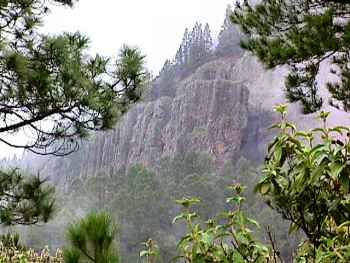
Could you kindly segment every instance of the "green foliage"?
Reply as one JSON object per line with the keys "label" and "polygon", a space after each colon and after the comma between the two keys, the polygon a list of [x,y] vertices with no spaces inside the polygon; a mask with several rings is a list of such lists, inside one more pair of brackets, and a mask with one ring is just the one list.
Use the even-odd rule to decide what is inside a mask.
{"label": "green foliage", "polygon": [[155,263],[157,259],[159,256],[159,252],[157,244],[151,239],[144,243],[145,248],[146,249],[140,252],[140,256],[141,260],[143,258],[146,260],[143,262],[148,263]]}
{"label": "green foliage", "polygon": [[15,169],[7,172],[0,171],[0,200],[1,204],[0,209],[0,224],[9,225],[19,224],[26,225],[34,224],[40,222],[46,222],[52,217],[54,210],[54,188],[46,184],[46,180],[41,179],[37,176],[28,177],[21,174]]}
{"label": "green foliage", "polygon": [[[197,197],[203,201],[197,206],[197,208],[202,217],[207,219],[213,216],[224,207],[222,201],[226,195],[225,186],[231,179],[233,175],[229,174],[226,176],[220,176],[215,171],[213,160],[209,155],[194,153],[190,153],[188,154],[178,155],[173,158],[164,158],[161,162],[159,170],[159,174],[164,180],[163,184],[167,187],[167,191],[170,195],[170,201],[179,199],[185,197],[190,198]],[[217,191],[217,189],[224,189],[221,191]]]}
{"label": "green foliage", "polygon": [[[1,141],[13,147],[22,148],[41,154],[65,155],[77,149],[81,138],[85,138],[90,131],[110,129],[131,104],[140,99],[147,76],[144,66],[144,57],[137,48],[123,47],[116,61],[112,61],[99,55],[93,57],[87,54],[89,39],[80,33],[66,33],[55,36],[46,36],[38,32],[41,22],[49,10],[46,1],[41,0],[21,1],[5,0],[0,6],[0,41],[1,45],[0,74],[1,89],[0,94],[0,117],[2,121],[0,125]],[[25,132],[31,135],[30,141],[25,144],[18,144],[8,139],[8,133],[14,135],[20,132]],[[56,1],[65,5],[72,5],[73,1],[61,1]]]}
{"label": "green foliage", "polygon": [[15,248],[19,250],[23,250],[24,248],[24,246],[21,241],[19,233],[15,232],[15,233],[8,232],[8,233],[0,235],[0,241],[2,246],[8,248]]}
{"label": "green foliage", "polygon": [[305,113],[315,112],[321,108],[322,100],[318,93],[319,85],[317,80],[322,62],[331,62],[334,66],[330,72],[336,74],[340,81],[327,84],[328,88],[334,99],[331,103],[339,108],[338,102],[342,102],[344,110],[348,110],[350,101],[348,93],[349,79],[349,59],[348,54],[350,41],[349,34],[350,23],[347,18],[350,13],[350,2],[333,0],[329,1],[307,0],[294,1],[282,0],[264,0],[254,7],[246,0],[241,4],[238,0],[231,18],[232,22],[238,24],[246,34],[247,38],[242,41],[242,47],[250,51],[255,55],[270,69],[280,65],[289,65],[291,71],[286,80],[286,91],[287,97],[291,102],[300,101],[303,105]]}
{"label": "green foliage", "polygon": [[286,122],[286,106],[280,106],[275,109],[282,115],[281,122],[274,126],[281,131],[270,146],[263,172],[263,177],[256,188],[263,196],[268,204],[290,222],[290,232],[301,229],[308,238],[308,246],[314,247],[308,256],[315,258],[329,260],[333,257],[339,257],[344,262],[348,262],[343,258],[348,258],[350,251],[347,245],[350,240],[349,224],[350,220],[350,206],[349,199],[350,181],[349,177],[350,167],[349,160],[349,128],[343,127],[327,128],[327,119],[329,113],[321,112],[320,117],[323,127],[314,129],[309,132],[298,131],[293,123]]}
{"label": "green foliage", "polygon": [[231,12],[231,7],[230,5],[227,7],[225,19],[218,37],[218,42],[217,46],[215,50],[215,54],[219,56],[241,54],[242,50],[239,45],[241,37],[243,37],[242,33],[239,30],[236,25],[232,24],[230,18],[232,11]]}
{"label": "green foliage", "polygon": [[299,263],[308,262],[327,263],[340,262],[342,263],[349,262],[350,258],[350,250],[349,235],[346,239],[342,234],[332,239],[328,238],[322,238],[320,246],[316,248],[312,245],[306,242],[302,245],[298,251],[298,255],[295,262]]}
{"label": "green foliage", "polygon": [[208,24],[206,24],[203,31],[202,24],[196,23],[191,32],[187,28],[185,31],[182,42],[179,48],[175,57],[175,63],[178,67],[180,72],[183,74],[187,71],[192,69],[197,67],[201,64],[207,61],[213,53],[213,43],[210,29]]}
{"label": "green foliage", "polygon": [[[87,54],[89,39],[80,33],[66,33],[55,36],[43,35],[38,31],[42,21],[49,11],[48,1],[40,0],[20,1],[6,0],[0,2],[0,120],[0,141],[12,147],[25,149],[40,154],[66,155],[77,149],[82,138],[86,138],[90,131],[111,129],[122,114],[126,112],[129,106],[139,100],[147,77],[144,67],[144,57],[138,49],[124,46],[121,50],[117,59],[113,64],[109,59],[97,55],[93,57]],[[0,171],[0,224],[23,224],[27,225],[48,221],[52,216],[54,205],[53,188],[45,185],[45,181],[38,177],[25,177],[14,170],[8,172]],[[25,144],[19,144],[8,139],[21,133],[30,134]],[[54,0],[55,3],[72,6],[75,1],[69,0]]]}
{"label": "green foliage", "polygon": [[[231,192],[226,186],[234,181],[242,183],[248,186],[248,190],[241,194],[247,199],[242,205],[242,211],[246,212],[251,217],[258,218],[263,229],[257,229],[255,235],[262,239],[268,238],[263,228],[273,222],[271,229],[276,233],[276,241],[283,257],[288,258],[290,251],[298,244],[298,239],[286,235],[288,228],[287,224],[281,220],[279,215],[275,213],[256,196],[253,193],[253,188],[260,178],[259,169],[251,162],[241,158],[236,164],[226,167],[222,174],[215,172],[213,160],[206,154],[191,153],[163,159],[155,172],[140,166],[131,167],[126,171],[122,170],[118,172],[101,172],[98,176],[85,178],[77,177],[69,186],[68,192],[57,193],[57,206],[62,208],[57,214],[56,218],[43,227],[38,228],[34,226],[27,230],[20,229],[26,244],[31,247],[39,249],[48,244],[52,250],[64,246],[64,237],[61,230],[67,227],[74,219],[82,217],[91,211],[107,211],[117,218],[119,226],[120,254],[123,262],[136,262],[139,257],[139,251],[144,249],[142,243],[150,238],[158,244],[159,257],[155,257],[157,262],[167,262],[176,256],[176,243],[186,232],[184,225],[171,223],[173,218],[179,213],[179,206],[174,205],[174,200],[184,198],[191,199],[196,196],[202,201],[194,204],[196,211],[201,217],[203,221],[209,220],[229,207],[224,201]],[[147,262],[147,257],[142,258]]]}
{"label": "green foliage", "polygon": [[76,223],[71,225],[68,231],[68,238],[71,244],[71,248],[64,249],[64,258],[66,263],[92,262],[95,263],[117,263],[119,260],[115,244],[116,227],[111,216],[106,213],[91,213],[85,218]]}
{"label": "green foliage", "polygon": [[164,96],[175,97],[176,93],[176,83],[178,79],[179,76],[177,74],[177,69],[176,65],[169,60],[166,60],[166,61],[161,70],[158,76],[154,79],[152,83],[152,87],[148,90],[148,97],[153,100]]}
{"label": "green foliage", "polygon": [[101,172],[97,177],[77,178],[71,182],[68,192],[58,194],[58,207],[62,207],[53,221],[40,229],[34,228],[20,232],[25,234],[24,238],[31,247],[40,248],[40,245],[48,244],[54,249],[63,245],[63,239],[60,229],[64,228],[75,218],[84,216],[89,211],[107,211],[117,218],[120,225],[120,250],[121,256],[125,262],[137,262],[139,252],[142,248],[142,242],[151,238],[159,244],[160,257],[161,262],[165,262],[175,256],[176,240],[185,229],[181,226],[175,226],[171,224],[172,219],[178,212],[179,208],[175,206],[174,201],[185,196],[189,198],[196,196],[204,200],[196,207],[203,218],[207,219],[213,216],[225,207],[223,201],[226,195],[225,186],[231,179],[233,175],[229,173],[225,176],[220,176],[215,173],[213,163],[210,157],[206,155],[193,153],[163,159],[159,168],[156,172],[138,165],[130,168],[126,171],[112,172]]}
{"label": "green foliage", "polygon": [[62,252],[59,250],[57,250],[55,255],[50,255],[50,253],[48,249],[43,249],[43,250],[39,252],[35,252],[34,250],[28,250],[13,248],[11,248],[0,246],[0,263],[63,263],[64,261],[63,262]]}
{"label": "green foliage", "polygon": [[254,220],[248,218],[242,210],[242,205],[245,199],[244,197],[240,196],[244,188],[241,185],[237,184],[231,187],[233,191],[234,195],[227,199],[227,203],[231,206],[230,210],[222,214],[216,219],[210,219],[204,223],[200,221],[198,214],[192,210],[192,205],[200,202],[199,199],[183,199],[176,202],[183,206],[183,212],[174,219],[174,222],[181,220],[186,222],[188,231],[181,239],[178,244],[179,251],[180,255],[175,260],[181,262],[224,262],[278,262],[271,258],[269,248],[256,240],[252,234],[252,228],[258,227],[258,223]]}
{"label": "green foliage", "polygon": [[166,186],[162,183],[155,173],[140,166],[131,167],[130,170],[115,183],[115,193],[111,200],[110,204],[108,205],[109,209],[112,213],[117,215],[121,224],[121,241],[124,247],[124,252],[130,261],[136,260],[137,253],[141,248],[143,242],[151,237],[163,241],[162,250],[168,250],[167,246],[170,241],[168,241],[165,232],[169,231],[172,214],[171,211],[172,206],[171,199],[167,192]]}

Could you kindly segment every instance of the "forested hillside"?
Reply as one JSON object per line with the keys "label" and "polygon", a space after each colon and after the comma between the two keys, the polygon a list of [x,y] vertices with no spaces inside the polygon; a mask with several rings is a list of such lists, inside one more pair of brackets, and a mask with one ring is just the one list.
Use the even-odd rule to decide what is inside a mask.
{"label": "forested hillside", "polygon": [[[126,115],[116,128],[109,132],[92,136],[87,143],[83,143],[78,151],[66,157],[42,157],[31,154],[26,154],[21,165],[30,171],[38,171],[54,182],[59,190],[59,203],[60,210],[55,220],[40,229],[34,227],[24,231],[24,238],[31,247],[38,248],[49,245],[54,249],[62,246],[65,242],[65,235],[59,231],[75,218],[85,215],[89,211],[107,210],[116,217],[120,225],[120,245],[123,258],[128,262],[135,262],[142,247],[142,242],[152,237],[160,244],[164,263],[175,255],[176,242],[184,231],[182,227],[174,226],[171,222],[179,211],[174,201],[183,197],[200,197],[204,203],[198,208],[204,218],[210,218],[225,208],[223,201],[229,194],[229,190],[224,190],[231,182],[241,182],[250,186],[248,196],[253,197],[253,188],[259,177],[258,167],[264,157],[264,148],[272,133],[266,130],[276,117],[269,106],[280,101],[279,96],[274,96],[269,103],[261,105],[262,99],[252,94],[257,85],[265,89],[264,85],[271,80],[277,82],[281,80],[278,73],[264,73],[262,67],[239,47],[240,34],[237,28],[229,22],[229,10],[215,45],[208,25],[195,24],[192,30],[185,30],[183,40],[173,60],[167,60],[160,72],[146,92],[142,102],[134,106]],[[261,202],[253,198],[248,206],[251,214],[261,216],[267,221],[276,215]],[[284,254],[288,255],[294,241],[290,240],[291,245],[284,243]],[[280,226],[276,227],[277,231],[285,228],[279,218]],[[255,72],[250,77],[246,76],[248,72]]]}
{"label": "forested hillside", "polygon": [[[42,226],[14,227],[21,235],[27,246],[39,250],[48,245],[52,251],[68,246],[66,229],[71,225],[69,237],[84,249],[86,238],[78,235],[71,223],[93,212],[108,212],[117,222],[117,249],[113,250],[124,263],[139,262],[141,255],[146,256],[146,263],[167,262],[182,253],[184,262],[283,262],[293,262],[299,241],[308,238],[312,244],[320,242],[318,234],[338,232],[336,219],[343,222],[348,215],[335,213],[332,208],[346,207],[347,185],[340,187],[341,180],[346,181],[347,166],[339,164],[347,147],[342,141],[346,128],[340,127],[328,131],[328,126],[350,125],[348,113],[325,103],[322,110],[331,112],[330,116],[324,112],[305,115],[305,105],[289,103],[282,88],[289,69],[282,65],[269,70],[250,53],[241,48],[240,41],[249,41],[249,35],[233,23],[232,7],[228,7],[219,36],[212,35],[209,25],[197,23],[190,29],[185,29],[182,41],[174,57],[166,60],[158,75],[150,83],[137,103],[126,110],[118,123],[110,130],[91,134],[79,143],[79,150],[66,156],[42,156],[26,151],[23,157],[2,161],[2,167],[17,166],[29,173],[39,173],[56,187],[57,209],[54,219]],[[317,79],[318,83],[325,84],[331,73],[329,64],[325,63],[318,66],[321,74]],[[331,226],[318,225],[317,214],[326,216],[332,212]],[[229,239],[232,233],[234,254],[225,254],[225,238]],[[322,196],[320,205],[313,199],[322,187],[329,187],[326,197]],[[300,199],[309,207],[317,207],[317,211],[313,210],[304,215]],[[304,261],[309,259],[311,247],[306,241]],[[199,213],[202,223],[194,224],[191,218],[197,216],[192,209]],[[226,257],[232,261],[204,261],[209,258]],[[89,224],[88,220],[79,225],[80,235]],[[318,96],[325,98],[329,97],[329,92],[322,89]],[[155,262],[153,251],[155,247],[160,251]],[[183,220],[188,226],[173,224],[178,220]],[[271,244],[272,248],[261,245],[260,241]],[[73,247],[69,255],[74,258],[76,252]],[[340,134],[337,138],[330,137],[332,132]],[[238,225],[239,231],[235,232],[230,228]],[[321,125],[320,129],[303,132]],[[350,226],[341,224],[342,231]],[[190,251],[198,246],[198,253]],[[295,173],[295,179],[286,180]],[[145,245],[148,250],[140,254]],[[91,222],[99,219],[90,216]],[[345,241],[349,234],[342,235]],[[309,179],[313,187],[308,188]],[[259,223],[249,218],[257,218]],[[342,176],[339,182],[336,176]]]}
{"label": "forested hillside", "polygon": [[[62,185],[78,177],[83,178],[125,169],[137,164],[157,170],[161,159],[189,153],[205,153],[213,158],[215,167],[219,173],[227,166],[234,164],[237,159],[243,157],[260,164],[265,156],[266,146],[273,134],[268,128],[276,121],[277,115],[272,111],[275,105],[286,102],[282,88],[284,84],[285,68],[279,68],[273,71],[266,71],[259,62],[239,47],[241,34],[235,25],[229,22],[229,8],[215,46],[208,25],[195,24],[192,30],[185,30],[183,40],[174,58],[166,61],[162,69],[147,90],[142,102],[132,107],[123,119],[113,130],[106,133],[97,133],[89,139],[88,143],[81,144],[79,151],[65,158],[50,158],[29,154],[25,156],[23,164],[28,164]],[[299,127],[305,129],[317,126],[317,115],[303,116],[300,106],[292,104],[288,113],[291,120],[297,121]],[[324,108],[333,112],[328,123],[333,125],[349,123],[346,113],[326,104]],[[322,84],[328,76],[327,67],[323,66],[324,74],[318,79]],[[321,95],[326,97],[327,93]]]}

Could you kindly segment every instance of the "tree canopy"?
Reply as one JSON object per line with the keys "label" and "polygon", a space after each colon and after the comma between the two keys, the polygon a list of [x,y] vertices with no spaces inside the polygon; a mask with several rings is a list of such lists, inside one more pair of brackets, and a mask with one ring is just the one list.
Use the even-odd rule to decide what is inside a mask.
{"label": "tree canopy", "polygon": [[0,171],[0,224],[7,225],[13,225],[17,224],[28,225],[35,224],[39,222],[47,222],[52,216],[55,208],[54,206],[55,200],[53,195],[54,193],[54,188],[45,184],[46,180],[41,179],[37,176],[31,177],[25,177],[16,170],[12,170],[8,172]]}
{"label": "tree canopy", "polygon": [[182,42],[179,48],[175,57],[175,63],[182,67],[189,68],[197,66],[205,61],[212,53],[213,45],[213,41],[211,36],[211,32],[208,24],[205,25],[204,30],[202,24],[197,22],[191,32],[187,29],[185,30]]}
{"label": "tree canopy", "polygon": [[241,2],[237,2],[231,18],[232,22],[238,24],[247,36],[242,42],[242,47],[256,55],[269,69],[281,65],[289,65],[290,72],[286,79],[286,85],[285,89],[287,97],[291,102],[302,102],[304,113],[311,113],[320,109],[324,101],[319,93],[320,85],[318,77],[322,63],[330,62],[330,72],[336,75],[336,81],[327,84],[328,89],[332,96],[330,104],[348,111],[350,107],[349,85],[350,75],[349,61],[350,33],[350,1],[329,0],[325,1],[315,0],[299,0],[295,1],[283,0],[264,0],[254,6],[246,0]]}
{"label": "tree canopy", "polygon": [[[121,49],[115,61],[98,55],[92,56],[87,53],[89,39],[81,33],[63,33],[59,35],[45,35],[38,32],[45,16],[49,13],[50,3],[73,7],[75,1],[69,0],[5,0],[0,2],[0,142],[16,148],[21,148],[43,155],[51,154],[59,156],[68,154],[78,149],[80,140],[88,136],[89,132],[111,129],[118,119],[128,110],[129,106],[139,100],[148,75],[144,67],[144,57],[137,48],[125,46]],[[0,224],[33,224],[50,219],[54,208],[53,190],[45,185],[45,181],[37,177],[29,178],[16,171],[0,171]],[[25,144],[17,143],[20,135],[26,136]]]}
{"label": "tree canopy", "polygon": [[66,263],[81,263],[85,262],[100,263],[118,263],[119,259],[115,243],[115,238],[117,231],[116,225],[112,217],[106,213],[103,212],[99,213],[91,213],[68,229],[68,237],[72,247],[64,249],[64,258]]}
{"label": "tree canopy", "polygon": [[215,51],[216,55],[221,56],[226,55],[239,54],[243,51],[242,50],[239,46],[240,38],[244,36],[243,35],[239,30],[236,25],[234,25],[231,21],[230,17],[232,12],[232,6],[228,4],[226,11],[224,22],[222,26],[218,36],[218,43]]}
{"label": "tree canopy", "polygon": [[[46,154],[65,155],[77,149],[79,144],[79,139],[86,137],[89,131],[110,129],[127,109],[129,105],[139,100],[141,96],[141,92],[147,76],[144,66],[144,57],[137,48],[123,47],[120,52],[116,61],[98,55],[90,56],[87,52],[89,41],[87,37],[80,33],[65,33],[54,36],[49,36],[38,33],[38,29],[44,16],[49,12],[48,1],[38,0],[19,1],[9,0],[0,3],[0,141],[13,147],[22,148],[40,154]],[[9,135],[26,133],[29,142],[23,144],[19,144],[9,139]],[[73,6],[73,1],[59,0],[54,2],[64,5]]]}

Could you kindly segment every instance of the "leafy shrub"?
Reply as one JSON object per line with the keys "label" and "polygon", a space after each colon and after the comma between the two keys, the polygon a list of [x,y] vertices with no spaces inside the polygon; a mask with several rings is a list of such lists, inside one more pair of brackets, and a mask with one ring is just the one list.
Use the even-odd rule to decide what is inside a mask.
{"label": "leafy shrub", "polygon": [[[303,231],[306,238],[293,253],[294,263],[331,263],[335,262],[344,263],[350,263],[350,128],[344,127],[327,128],[327,119],[329,113],[321,112],[319,117],[322,121],[322,127],[306,132],[297,130],[294,124],[290,123],[286,120],[287,106],[281,105],[275,108],[282,116],[281,122],[275,125],[280,131],[273,142],[269,146],[263,172],[263,177],[256,187],[257,191],[261,193],[267,204],[290,222],[290,229],[289,234],[299,230]],[[238,184],[232,186],[234,193],[233,197],[226,199],[232,208],[214,219],[203,222],[192,208],[201,201],[195,198],[187,198],[177,201],[183,208],[183,212],[175,218],[174,222],[181,220],[187,225],[187,231],[178,244],[179,254],[175,259],[182,263],[213,262],[223,263],[230,262],[244,263],[257,262],[266,262],[271,263],[284,262],[279,251],[273,235],[268,231],[270,246],[264,245],[255,238],[257,222],[247,217],[241,208],[246,198],[241,196],[242,186]],[[146,243],[146,249],[141,254],[147,263],[154,263],[156,259],[150,245]]]}
{"label": "leafy shrub", "polygon": [[8,248],[15,248],[21,250],[25,249],[24,248],[24,245],[21,243],[20,236],[19,234],[15,232],[15,233],[8,232],[7,234],[0,235],[0,241],[2,246]]}
{"label": "leafy shrub", "polygon": [[[241,195],[244,189],[240,184],[235,184],[231,186],[234,196],[227,198],[227,202],[231,209],[226,212],[220,214],[214,219],[210,219],[206,222],[202,222],[199,216],[192,208],[201,201],[196,198],[185,198],[176,202],[183,207],[183,212],[174,218],[173,222],[184,221],[187,227],[187,232],[181,239],[178,244],[179,254],[173,261],[184,263],[210,262],[217,263],[225,263],[229,262],[242,263],[266,263],[264,262],[277,263],[282,261],[273,247],[271,248],[263,244],[256,239],[253,234],[253,230],[260,226],[256,221],[248,217],[242,210],[242,206],[245,200]],[[157,255],[154,249],[155,245],[149,242],[145,242],[146,249],[139,254],[144,258],[146,263],[154,263]]]}
{"label": "leafy shrub", "polygon": [[63,258],[61,250],[57,250],[55,255],[51,256],[48,249],[45,249],[38,253],[33,250],[23,250],[19,249],[0,246],[0,263],[64,263]]}
{"label": "leafy shrub", "polygon": [[270,146],[263,171],[263,177],[256,188],[262,195],[269,206],[290,222],[290,233],[299,230],[303,231],[308,239],[301,245],[297,262],[349,262],[350,258],[350,164],[350,129],[346,127],[339,127],[329,128],[327,124],[328,112],[321,112],[319,116],[322,122],[322,127],[308,131],[298,131],[293,123],[286,121],[287,108],[284,104],[275,108],[281,115],[281,122],[275,125],[280,132]]}

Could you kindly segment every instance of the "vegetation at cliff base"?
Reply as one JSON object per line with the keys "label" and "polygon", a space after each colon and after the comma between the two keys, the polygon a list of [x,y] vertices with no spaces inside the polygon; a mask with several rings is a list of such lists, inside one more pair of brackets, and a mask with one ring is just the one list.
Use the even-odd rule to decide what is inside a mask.
{"label": "vegetation at cliff base", "polygon": [[[46,0],[5,0],[0,3],[0,142],[42,156],[47,179],[16,169],[0,168],[0,263],[156,263],[167,262],[190,263],[350,263],[350,127],[328,125],[331,113],[321,110],[323,100],[320,94],[319,78],[321,67],[328,64],[330,73],[337,75],[336,81],[327,84],[333,106],[347,110],[350,106],[349,87],[350,1],[263,0],[254,5],[247,1],[239,1],[233,10],[227,8],[224,22],[217,40],[213,39],[209,25],[196,23],[191,31],[186,29],[180,46],[173,59],[168,60],[144,96],[143,92],[149,76],[144,66],[145,56],[136,48],[123,46],[116,60],[88,54],[88,38],[81,33],[65,33],[54,36],[39,33],[40,26],[50,7]],[[157,98],[166,97],[166,103],[173,98],[177,106],[178,81],[184,81],[184,88],[189,89],[188,83],[197,80],[191,74],[206,64],[248,56],[244,49],[256,55],[269,69],[288,64],[290,72],[286,79],[286,96],[292,102],[300,102],[305,113],[317,112],[317,127],[304,130],[289,120],[287,104],[280,104],[274,108],[275,123],[264,136],[271,142],[265,145],[257,131],[262,128],[250,124],[253,115],[247,112],[245,128],[226,129],[231,120],[214,115],[207,119],[211,126],[213,117],[222,121],[222,129],[217,129],[218,136],[214,136],[192,115],[197,114],[179,104],[179,111],[165,118],[177,118],[181,114],[187,115],[179,126],[170,128],[154,137],[145,132],[140,139],[113,128],[131,106],[144,97],[146,102],[125,118],[139,119],[138,111],[146,110],[159,121],[167,113],[155,111]],[[129,141],[117,149],[126,153],[123,165],[116,164],[100,165],[108,151],[93,159],[94,172],[78,173],[77,164],[81,165],[82,156],[66,157],[81,147],[89,147],[89,133],[109,130],[117,137],[130,136]],[[233,82],[227,75],[241,73],[230,64],[224,74],[204,69],[198,81],[209,86],[219,80],[230,86]],[[263,164],[251,156],[261,145],[247,151],[242,150],[251,136],[267,148]],[[148,144],[151,152],[159,146],[164,151],[151,160],[143,160],[144,149],[135,145]],[[166,135],[172,137],[171,128],[180,134],[170,147],[162,141]],[[25,144],[10,140],[9,135],[30,134]],[[55,180],[57,164],[73,170],[59,175],[65,180]],[[75,1],[53,0],[57,4],[73,8]],[[62,157],[51,170],[46,167],[52,165],[48,156]],[[237,142],[235,155],[222,145]],[[116,147],[118,140],[101,140]],[[193,141],[200,141],[196,150],[191,149]],[[255,129],[247,137],[244,133],[249,129]],[[56,191],[49,181],[56,182]],[[155,128],[145,125],[149,129],[158,129],[158,121]],[[97,156],[96,148],[91,153]]]}
{"label": "vegetation at cliff base", "polygon": [[[106,130],[111,128],[131,104],[139,100],[147,76],[144,66],[144,57],[137,48],[123,47],[117,60],[113,63],[99,55],[91,56],[87,53],[89,39],[81,33],[65,33],[55,36],[44,35],[39,32],[40,25],[50,9],[48,1],[36,0],[22,1],[4,0],[0,4],[0,142],[11,147],[24,149],[42,155],[66,155],[78,149],[81,139],[86,138],[90,131]],[[41,221],[46,222],[52,215],[54,204],[53,190],[39,177],[27,178],[17,170],[0,172],[1,179],[0,192],[0,224],[33,224]],[[64,6],[73,6],[74,1],[55,0],[54,3]],[[11,137],[25,135],[27,139],[23,145]]]}

